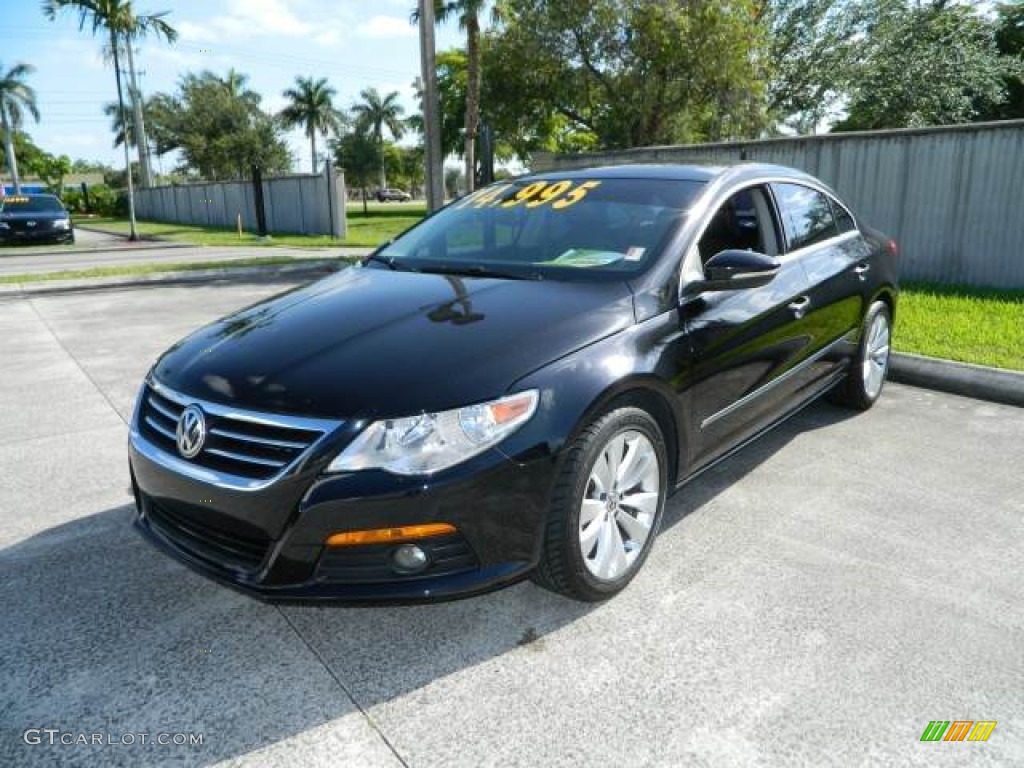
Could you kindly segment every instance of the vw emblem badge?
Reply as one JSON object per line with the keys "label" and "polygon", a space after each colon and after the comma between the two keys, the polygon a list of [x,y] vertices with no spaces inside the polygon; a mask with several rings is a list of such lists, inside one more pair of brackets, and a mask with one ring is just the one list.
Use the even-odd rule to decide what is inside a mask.
{"label": "vw emblem badge", "polygon": [[196,404],[186,407],[179,418],[176,429],[176,442],[179,453],[185,458],[190,459],[198,455],[202,448],[206,437],[206,428],[205,419],[202,411]]}
{"label": "vw emblem badge", "polygon": [[31,220],[26,222],[26,226],[31,228],[32,227],[36,227],[37,223],[38,222],[34,221]]}

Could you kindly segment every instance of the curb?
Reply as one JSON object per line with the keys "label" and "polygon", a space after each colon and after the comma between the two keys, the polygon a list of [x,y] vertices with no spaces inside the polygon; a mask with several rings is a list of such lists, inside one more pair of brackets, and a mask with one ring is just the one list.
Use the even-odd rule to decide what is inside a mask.
{"label": "curb", "polygon": [[904,353],[892,353],[888,377],[891,381],[1024,408],[1024,373]]}
{"label": "curb", "polygon": [[0,299],[47,295],[55,295],[135,287],[147,287],[180,284],[198,284],[233,279],[265,279],[284,278],[300,280],[311,280],[326,276],[350,264],[336,259],[325,259],[294,265],[249,266],[245,267],[222,267],[211,269],[155,273],[148,275],[134,275],[105,278],[94,278],[64,281],[45,281],[9,284],[6,291],[0,285]]}

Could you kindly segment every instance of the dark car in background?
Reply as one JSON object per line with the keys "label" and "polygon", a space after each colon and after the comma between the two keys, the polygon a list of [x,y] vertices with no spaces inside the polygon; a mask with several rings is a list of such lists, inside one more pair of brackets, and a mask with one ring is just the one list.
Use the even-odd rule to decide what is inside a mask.
{"label": "dark car in background", "polygon": [[71,215],[56,196],[49,194],[24,194],[0,197],[0,243],[12,244],[19,243],[74,243],[75,237]]}
{"label": "dark car in background", "polygon": [[403,190],[396,188],[383,188],[377,190],[376,197],[379,202],[406,202],[412,200],[411,195]]}
{"label": "dark car in background", "polygon": [[625,166],[546,174],[489,185],[451,204],[379,249],[361,264],[228,316],[172,346],[152,367],[139,393],[130,429],[130,466],[140,528],[159,546],[212,577],[269,599],[441,599],[481,592],[530,576],[547,587],[581,600],[603,600],[625,587],[645,562],[661,524],[667,497],[705,470],[822,394],[855,409],[869,409],[883,391],[898,291],[896,246],[862,223],[831,189],[806,174],[775,165]]}

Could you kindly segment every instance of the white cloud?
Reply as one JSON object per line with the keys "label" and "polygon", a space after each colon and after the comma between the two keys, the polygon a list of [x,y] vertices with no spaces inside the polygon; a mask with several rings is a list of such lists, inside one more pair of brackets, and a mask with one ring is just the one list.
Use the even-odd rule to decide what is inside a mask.
{"label": "white cloud", "polygon": [[289,0],[228,0],[226,14],[214,16],[201,25],[187,21],[178,21],[176,26],[183,40],[194,42],[209,42],[218,41],[228,45],[256,37],[270,36],[287,37],[307,36],[314,32],[315,27],[299,19],[292,10]]}
{"label": "white cloud", "polygon": [[335,45],[341,40],[341,33],[336,29],[327,29],[316,34],[313,38],[313,42],[321,46],[327,47]]}
{"label": "white cloud", "polygon": [[376,15],[356,27],[356,34],[363,37],[374,38],[413,37],[417,34],[417,30],[410,22],[408,18],[380,15]]}

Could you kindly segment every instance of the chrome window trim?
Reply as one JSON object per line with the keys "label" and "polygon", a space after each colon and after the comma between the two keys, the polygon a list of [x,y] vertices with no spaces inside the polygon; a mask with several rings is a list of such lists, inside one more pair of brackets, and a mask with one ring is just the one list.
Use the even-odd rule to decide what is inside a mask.
{"label": "chrome window trim", "polygon": [[695,227],[686,239],[690,242],[680,266],[677,284],[677,302],[683,300],[685,284],[690,280],[700,279],[703,275],[703,269],[699,262],[698,244],[710,223],[710,215],[735,194],[747,188],[772,184],[790,184],[803,185],[821,193],[841,206],[849,213],[854,224],[854,229],[824,240],[777,256],[780,263],[785,264],[800,258],[818,248],[836,245],[861,234],[859,222],[850,209],[838,196],[825,185],[810,177],[765,174],[737,179],[726,173],[709,183],[702,197],[688,212],[689,220],[684,228]]}
{"label": "chrome window trim", "polygon": [[[250,492],[263,490],[277,482],[308,456],[339,427],[344,424],[344,420],[331,420],[273,414],[226,406],[179,393],[158,382],[151,376],[147,376],[138,394],[131,424],[129,438],[132,448],[145,458],[169,471],[218,488],[235,491]],[[148,386],[161,396],[183,406],[195,404],[210,414],[266,426],[307,430],[321,432],[321,436],[311,442],[307,448],[270,477],[262,479],[249,478],[203,467],[184,460],[147,440],[139,431],[138,425]]]}
{"label": "chrome window trim", "polygon": [[784,373],[756,389],[717,412],[705,418],[701,423],[700,428],[704,429],[723,418],[742,408],[804,370],[831,352],[840,345],[854,340],[858,331],[854,330],[843,335],[828,344],[817,352],[801,361]]}

